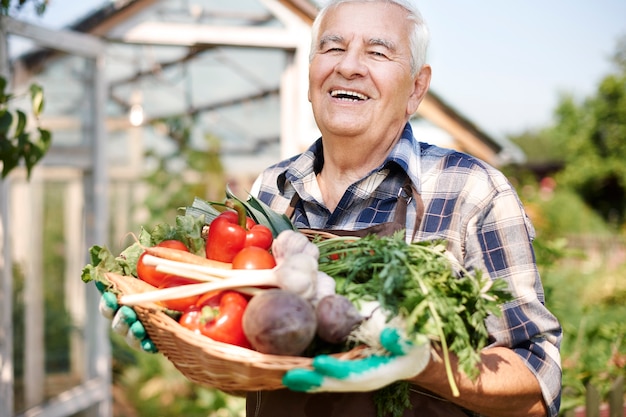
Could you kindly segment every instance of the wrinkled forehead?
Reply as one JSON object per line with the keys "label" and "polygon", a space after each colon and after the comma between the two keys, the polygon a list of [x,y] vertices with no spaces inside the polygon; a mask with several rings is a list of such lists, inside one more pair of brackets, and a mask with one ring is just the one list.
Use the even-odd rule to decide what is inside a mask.
{"label": "wrinkled forehead", "polygon": [[407,42],[411,28],[411,24],[408,11],[396,3],[381,1],[349,1],[336,4],[327,9],[319,22],[319,27],[315,34],[316,36],[315,43],[319,43],[330,38],[339,38],[346,39],[356,36],[395,44],[402,43],[403,40]]}

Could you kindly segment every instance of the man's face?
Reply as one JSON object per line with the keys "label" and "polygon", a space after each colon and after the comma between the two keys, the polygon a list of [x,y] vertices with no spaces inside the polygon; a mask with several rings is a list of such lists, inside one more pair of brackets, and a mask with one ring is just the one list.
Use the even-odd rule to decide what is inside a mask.
{"label": "man's face", "polygon": [[318,126],[324,136],[329,135],[352,137],[365,134],[375,140],[381,140],[393,134],[393,140],[398,135],[409,115],[415,112],[419,103],[416,92],[416,78],[411,76],[409,32],[411,27],[404,9],[394,4],[357,2],[342,4],[329,11],[322,22],[316,42],[316,50],[310,64],[309,83],[309,96]]}

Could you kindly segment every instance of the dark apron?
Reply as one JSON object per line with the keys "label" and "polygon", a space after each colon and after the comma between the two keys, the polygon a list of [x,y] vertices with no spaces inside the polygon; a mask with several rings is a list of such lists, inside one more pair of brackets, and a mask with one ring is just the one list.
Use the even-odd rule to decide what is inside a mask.
{"label": "dark apron", "polygon": [[[302,393],[284,389],[274,391],[252,392],[248,393],[246,399],[246,417],[377,417],[376,407],[374,403],[373,392],[335,393]],[[421,223],[424,212],[424,206],[421,197],[408,180],[399,191],[395,213],[392,221],[375,225],[367,228],[354,231],[347,230],[321,229],[316,230],[343,236],[353,236],[362,237],[372,233],[381,236],[389,236],[399,231],[406,229],[406,219],[407,207],[414,198],[416,202],[416,213],[415,226],[413,232],[414,237]],[[452,403],[416,386],[411,386],[410,397],[412,408],[405,411],[402,417],[465,417],[471,415]],[[285,214],[291,218],[300,199],[299,195],[295,193]]]}

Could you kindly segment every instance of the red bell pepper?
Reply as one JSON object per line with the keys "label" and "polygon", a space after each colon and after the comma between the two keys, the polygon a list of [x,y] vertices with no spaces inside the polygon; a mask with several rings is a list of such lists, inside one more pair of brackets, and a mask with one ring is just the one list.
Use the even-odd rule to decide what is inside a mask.
{"label": "red bell pepper", "polygon": [[273,239],[273,235],[270,229],[263,225],[256,224],[251,218],[246,216],[246,212],[244,206],[239,203],[233,202],[229,200],[227,205],[235,209],[235,211],[226,211],[217,216],[210,224],[206,241],[206,257],[209,259],[231,263],[238,252],[245,247],[251,246],[260,247],[266,250],[270,249]]}
{"label": "red bell pepper", "polygon": [[242,322],[243,314],[248,303],[248,299],[243,295],[235,291],[226,290],[206,294],[199,299],[195,305],[188,308],[179,319],[179,323],[183,326],[195,332],[206,336],[216,341],[227,343],[247,348],[252,348],[243,331]]}

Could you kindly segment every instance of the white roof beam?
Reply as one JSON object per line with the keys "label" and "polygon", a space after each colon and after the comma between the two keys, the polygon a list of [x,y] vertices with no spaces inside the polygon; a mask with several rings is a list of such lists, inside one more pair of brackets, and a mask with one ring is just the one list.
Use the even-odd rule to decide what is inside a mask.
{"label": "white roof beam", "polygon": [[49,29],[25,22],[17,20],[7,16],[0,16],[0,25],[4,30],[13,34],[31,39],[35,41],[42,46],[90,58],[95,58],[100,54],[104,53],[105,45],[99,38],[88,34],[65,30]]}
{"label": "white roof beam", "polygon": [[310,26],[306,24],[291,11],[277,0],[259,0],[278,20],[288,28],[292,29],[296,29],[300,30],[304,28],[308,33],[310,30]]}
{"label": "white roof beam", "polygon": [[294,32],[281,28],[232,26],[213,26],[183,23],[147,22],[143,22],[134,27],[122,36],[121,41],[127,43],[163,45],[176,45],[189,46],[201,44],[208,45],[218,45],[241,46],[284,49],[291,50],[295,49],[299,43],[299,37]]}

